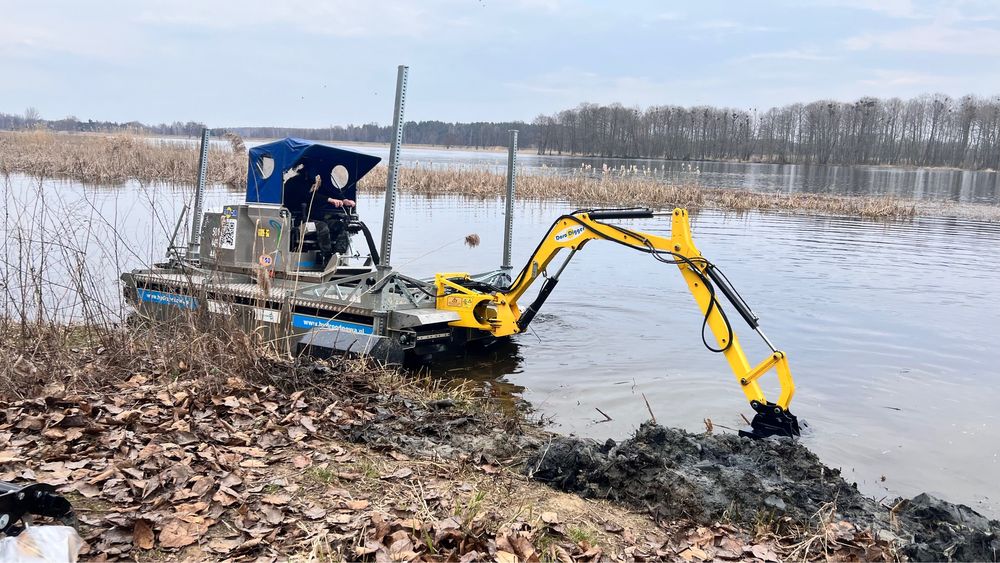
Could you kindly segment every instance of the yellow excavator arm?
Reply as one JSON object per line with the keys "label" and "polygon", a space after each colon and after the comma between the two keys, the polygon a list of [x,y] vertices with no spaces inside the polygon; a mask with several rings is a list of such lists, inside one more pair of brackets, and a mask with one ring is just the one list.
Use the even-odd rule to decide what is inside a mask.
{"label": "yellow excavator arm", "polygon": [[[650,218],[658,214],[648,209],[600,209],[579,211],[557,218],[525,266],[508,287],[487,289],[471,281],[470,275],[462,273],[442,273],[435,276],[437,308],[456,312],[460,318],[451,325],[488,331],[498,338],[524,332],[558,282],[560,275],[575,253],[591,240],[606,240],[649,254],[660,261],[677,266],[704,316],[703,341],[705,325],[712,331],[717,348],[705,341],[706,347],[725,356],[738,382],[756,414],[751,424],[753,430],[744,434],[754,437],[777,435],[799,435],[797,418],[788,411],[794,392],[794,384],[785,353],[775,348],[759,328],[757,317],[720,271],[700,254],[692,239],[689,216],[685,209],[677,208],[672,213],[671,237],[667,238],[602,222],[617,219]],[[773,352],[755,366],[750,365],[718,298],[720,292]],[[768,401],[757,380],[773,367],[780,385],[780,394],[774,402]],[[517,302],[540,276],[545,280],[535,300],[522,312]],[[549,272],[550,263],[565,248],[570,253],[553,274]]]}

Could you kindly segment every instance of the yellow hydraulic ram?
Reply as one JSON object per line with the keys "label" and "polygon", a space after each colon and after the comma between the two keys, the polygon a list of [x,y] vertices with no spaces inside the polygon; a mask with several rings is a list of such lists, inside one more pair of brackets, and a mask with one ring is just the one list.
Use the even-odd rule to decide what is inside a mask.
{"label": "yellow hydraulic ram", "polygon": [[[740,433],[758,438],[774,435],[797,436],[800,432],[797,418],[788,411],[794,392],[794,384],[785,353],[776,349],[759,328],[758,318],[721,272],[698,251],[692,240],[689,216],[685,209],[677,208],[672,213],[671,238],[666,238],[602,222],[606,220],[648,218],[660,215],[648,209],[603,209],[583,210],[562,216],[555,221],[525,266],[508,287],[486,290],[464,273],[442,273],[436,275],[437,309],[456,311],[461,318],[450,325],[487,331],[498,337],[524,332],[558,282],[559,277],[575,253],[591,240],[606,240],[650,254],[658,260],[678,267],[704,316],[703,335],[705,324],[711,329],[718,347],[705,343],[710,350],[724,354],[737,380],[756,414],[751,424],[752,431]],[[755,366],[750,365],[718,298],[720,291],[747,323],[763,340],[773,353]],[[775,402],[768,401],[757,380],[773,367],[780,385],[780,394]],[[516,303],[538,277],[545,274],[545,281],[534,301],[522,312]],[[554,274],[548,274],[548,266],[562,249],[569,249],[570,253]]]}

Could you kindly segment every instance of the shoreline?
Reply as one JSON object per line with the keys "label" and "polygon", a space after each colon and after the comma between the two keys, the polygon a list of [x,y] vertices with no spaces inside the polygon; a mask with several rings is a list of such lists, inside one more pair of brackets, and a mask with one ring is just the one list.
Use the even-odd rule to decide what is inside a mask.
{"label": "shoreline", "polygon": [[[838,163],[781,162],[765,160],[717,159],[676,159],[646,156],[608,156],[584,153],[537,153],[537,147],[526,146],[520,155],[542,157],[619,160],[631,160],[653,162],[742,164],[753,164],[777,166],[877,168],[889,170],[975,172],[994,173],[998,171],[991,168],[976,169],[951,166],[925,166],[906,164]],[[421,143],[406,143],[407,147],[448,151],[503,153],[509,151],[507,146],[491,146],[445,145]],[[369,146],[382,148],[388,150],[391,143],[386,142],[366,141],[307,139],[312,141],[334,145],[341,144],[351,146]],[[106,132],[45,130],[50,133],[71,136],[81,136],[104,137],[131,133],[124,131],[112,133]],[[141,136],[153,139],[182,140],[197,142],[198,136],[139,134]],[[244,141],[261,142],[270,142],[277,138],[250,137],[240,138]],[[7,133],[23,133],[25,130],[0,130],[0,134]],[[217,136],[212,139],[219,142],[226,142],[225,137]]]}
{"label": "shoreline", "polygon": [[[883,196],[849,196],[795,193],[775,193],[707,187],[695,184],[669,184],[641,174],[612,172],[597,178],[576,174],[564,176],[523,174],[518,177],[518,197],[523,200],[560,200],[579,205],[628,205],[664,208],[717,209],[728,212],[771,211],[851,216],[880,219],[907,219],[918,216],[940,216],[992,222],[1000,221],[1000,205],[931,202]],[[0,134],[0,174],[21,174],[44,178],[70,179],[93,184],[113,184],[131,180],[189,185],[196,176],[198,148],[168,144],[155,145],[145,142],[146,137],[126,136],[101,137],[97,136],[54,135],[43,131],[20,134]],[[400,192],[426,195],[448,194],[476,198],[498,198],[504,193],[505,175],[475,168],[433,169],[422,167],[403,167],[400,178]],[[208,181],[238,189],[245,184],[246,155],[214,145],[210,150]],[[384,188],[386,169],[382,164],[360,182],[359,189],[377,192]]]}
{"label": "shoreline", "polygon": [[[864,496],[799,443],[791,440],[749,440],[728,432],[690,433],[645,423],[633,437],[603,444],[553,433],[531,418],[526,402],[505,400],[481,385],[420,378],[349,359],[292,359],[255,345],[244,349],[252,363],[226,371],[215,367],[232,356],[230,340],[208,349],[187,350],[185,339],[207,334],[192,323],[162,333],[85,330],[60,344],[44,333],[46,346],[31,355],[6,343],[0,351],[8,381],[21,383],[0,393],[3,480],[46,482],[57,486],[74,503],[89,558],[203,559],[312,558],[437,560],[466,558],[470,560],[655,559],[774,561],[835,556],[846,559],[895,560],[901,555],[917,560],[982,558],[990,535],[1000,528],[969,509],[923,495],[882,505]],[[57,370],[87,377],[38,379]],[[44,327],[37,330],[73,333],[68,327]]]}

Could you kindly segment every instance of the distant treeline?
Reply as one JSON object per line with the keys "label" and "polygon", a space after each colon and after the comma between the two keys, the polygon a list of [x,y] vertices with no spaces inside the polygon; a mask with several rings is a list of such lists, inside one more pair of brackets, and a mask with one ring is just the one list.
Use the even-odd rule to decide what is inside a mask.
{"label": "distant treeline", "polygon": [[50,130],[76,132],[95,132],[112,133],[126,131],[162,135],[199,136],[204,125],[200,123],[191,121],[185,123],[179,122],[168,124],[148,125],[135,121],[125,122],[97,121],[91,120],[81,121],[75,115],[56,120],[43,120],[36,108],[29,108],[21,115],[15,115],[0,112],[0,130],[18,130],[42,127]]}
{"label": "distant treeline", "polygon": [[643,111],[615,104],[607,106],[588,104],[550,116],[541,116],[534,121],[538,153],[583,154],[611,157],[649,157],[673,159],[758,161],[784,163],[915,165],[973,168],[1000,168],[1000,97],[986,99],[969,96],[956,100],[944,95],[926,95],[909,100],[864,98],[852,103],[824,101],[773,108],[764,112],[708,107],[653,106]]}
{"label": "distant treeline", "polygon": [[[405,143],[483,148],[507,146],[509,142],[509,129],[519,129],[519,146],[535,147],[535,126],[522,122],[492,122],[450,123],[439,121],[411,121],[404,124]],[[389,143],[393,135],[392,126],[373,124],[362,125],[332,126],[324,129],[268,127],[234,127],[226,129],[247,138],[273,138],[289,136],[318,140],[350,142],[366,142]]]}
{"label": "distant treeline", "polygon": [[[616,105],[585,104],[547,116],[538,116],[532,123],[518,122],[449,123],[438,121],[407,122],[404,129],[406,143],[482,148],[507,145],[510,129],[519,129],[519,146],[534,149],[540,154],[561,154],[685,160],[727,160],[787,163],[949,166],[975,169],[1000,168],[1000,96],[989,98],[966,96],[956,100],[941,94],[920,96],[909,100],[864,98],[852,103],[823,101],[772,108],[764,111],[709,107],[652,106],[644,110]],[[113,131],[128,129],[155,134],[197,136],[202,126],[196,122],[150,125],[135,122],[125,123],[80,121],[72,117],[56,121],[43,121],[31,107],[21,116],[0,113],[0,129],[18,129],[38,126],[71,131]],[[318,128],[240,127],[213,130],[217,135],[228,131],[250,138],[273,138],[293,136],[322,141],[390,143],[392,126],[372,124]]]}

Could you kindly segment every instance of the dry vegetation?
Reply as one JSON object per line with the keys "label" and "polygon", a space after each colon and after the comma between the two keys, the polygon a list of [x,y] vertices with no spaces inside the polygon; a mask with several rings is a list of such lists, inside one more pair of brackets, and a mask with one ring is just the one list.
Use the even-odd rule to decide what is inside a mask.
{"label": "dry vegetation", "polygon": [[[522,174],[518,176],[517,192],[520,199],[559,200],[581,205],[641,205],[657,207],[683,206],[692,209],[718,209],[741,212],[754,210],[835,214],[877,218],[906,218],[918,215],[951,215],[982,220],[1000,220],[1000,210],[997,206],[921,203],[890,197],[881,197],[770,193],[706,187],[694,184],[668,184],[640,173],[613,170],[595,177],[583,170],[567,176]],[[47,177],[67,178],[88,182],[119,182],[132,179],[148,182],[191,183],[196,176],[197,152],[194,144],[170,141],[158,141],[132,135],[75,135],[34,131],[30,132],[0,132],[0,174],[18,173]],[[435,169],[419,167],[402,169],[399,183],[403,192],[427,195],[453,195],[484,198],[502,197],[505,183],[503,175],[480,169]],[[209,181],[239,187],[245,184],[246,155],[224,146],[212,146],[210,158]],[[361,189],[376,192],[384,189],[386,169],[381,165],[361,183]],[[240,147],[241,141],[231,137],[232,147]]]}
{"label": "dry vegetation", "polygon": [[[166,140],[157,140],[132,134],[103,135],[99,134],[63,134],[40,130],[24,132],[0,132],[0,174],[21,173],[40,177],[73,179],[88,183],[115,183],[133,179],[146,182],[191,183],[197,176],[198,154],[197,147],[189,143]],[[227,146],[214,146],[210,147],[209,166],[209,177],[212,182],[235,186],[245,185],[246,157],[234,154]]]}
{"label": "dry vegetation", "polygon": [[544,444],[545,435],[479,388],[408,378],[359,360],[334,363],[289,359],[247,334],[218,325],[207,327],[194,317],[154,330],[141,324],[130,330],[3,321],[0,360],[6,385],[0,395],[0,481],[42,481],[57,486],[77,510],[86,558],[99,560],[366,561],[510,561],[713,560],[776,561],[785,558],[855,560],[886,556],[850,524],[829,518],[810,528],[776,534],[777,526],[762,522],[758,529],[746,530],[722,523],[704,527],[685,521],[658,521],[654,515],[557,491],[523,476],[520,452],[471,446],[481,435],[528,436]]}
{"label": "dry vegetation", "polygon": [[[533,200],[559,200],[584,205],[645,206],[661,208],[684,207],[693,210],[710,208],[741,212],[757,210],[770,211],[795,211],[868,217],[907,218],[916,215],[915,203],[889,197],[879,197],[768,193],[745,190],[707,188],[692,184],[667,184],[653,178],[635,174],[608,173],[599,178],[577,173],[569,176],[521,174],[517,179],[517,198]],[[479,169],[452,169],[402,168],[399,183],[408,192],[427,195],[454,195],[483,198],[501,197],[504,193],[505,175]],[[385,188],[386,167],[378,167],[362,181],[361,188],[375,191]]]}

